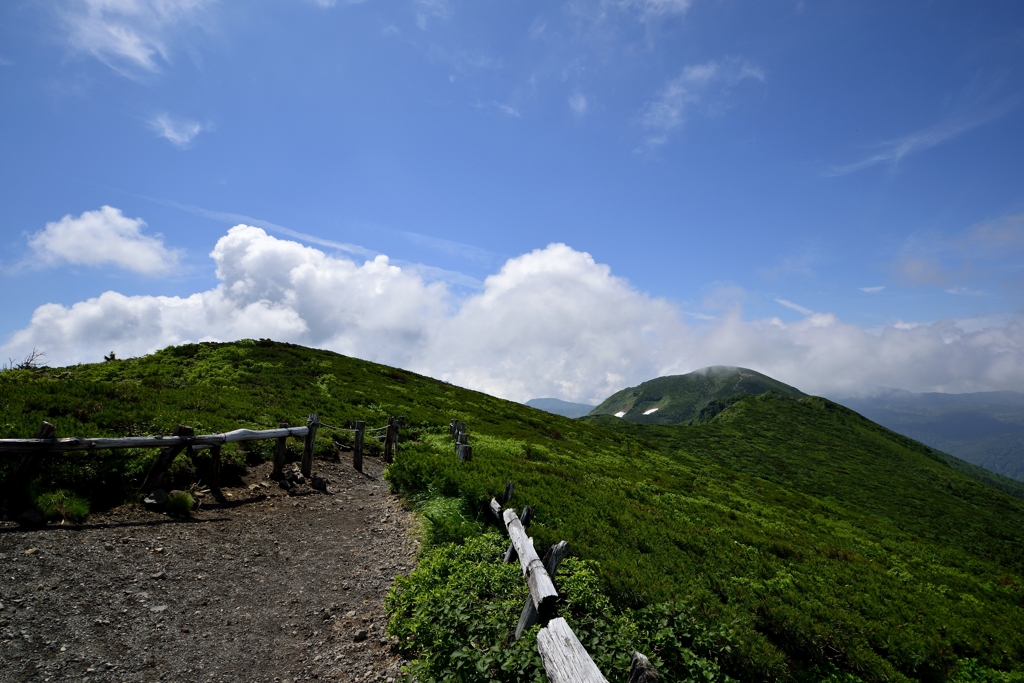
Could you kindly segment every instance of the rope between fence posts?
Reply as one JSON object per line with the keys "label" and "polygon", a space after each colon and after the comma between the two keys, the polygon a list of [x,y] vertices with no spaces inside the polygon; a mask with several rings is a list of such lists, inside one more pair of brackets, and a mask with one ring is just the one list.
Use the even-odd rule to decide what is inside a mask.
{"label": "rope between fence posts", "polygon": [[340,431],[355,432],[358,430],[353,429],[337,427],[332,425],[330,425],[323,423],[319,423],[319,426]]}
{"label": "rope between fence posts", "polygon": [[[335,426],[320,422],[318,423],[319,427],[337,430],[338,431],[345,431],[354,433],[358,430],[355,429],[343,428]],[[364,432],[370,432],[386,430],[389,427],[383,426],[385,427],[364,429]]]}

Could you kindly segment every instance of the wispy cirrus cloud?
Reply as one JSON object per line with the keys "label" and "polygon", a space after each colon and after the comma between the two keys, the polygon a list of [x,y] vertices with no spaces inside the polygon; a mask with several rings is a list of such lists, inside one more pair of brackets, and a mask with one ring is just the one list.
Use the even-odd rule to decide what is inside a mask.
{"label": "wispy cirrus cloud", "polygon": [[571,94],[568,99],[568,103],[572,111],[578,116],[583,116],[587,112],[589,103],[586,97],[580,92],[576,91]]}
{"label": "wispy cirrus cloud", "polygon": [[987,123],[1005,114],[1016,105],[1016,100],[1005,104],[969,114],[948,119],[928,128],[914,132],[896,139],[882,142],[875,145],[878,151],[858,161],[844,165],[834,166],[825,173],[826,176],[837,177],[865,169],[880,164],[887,164],[894,169],[904,157],[932,148],[950,140],[972,129]]}
{"label": "wispy cirrus cloud", "polygon": [[184,149],[190,146],[193,139],[201,133],[212,130],[213,126],[209,123],[202,123],[189,119],[174,117],[165,112],[157,115],[148,121],[149,125],[159,136],[164,138],[180,149]]}
{"label": "wispy cirrus cloud", "polygon": [[448,0],[416,0],[416,20],[418,28],[422,30],[427,30],[429,26],[430,21],[435,19],[444,20],[450,18],[453,10]]}
{"label": "wispy cirrus cloud", "polygon": [[748,80],[765,81],[765,72],[747,60],[733,57],[684,67],[680,75],[668,81],[654,100],[648,102],[641,112],[640,124],[649,131],[643,146],[649,150],[665,144],[673,132],[684,125],[689,115],[696,110],[712,116],[728,106],[723,97],[738,83]]}
{"label": "wispy cirrus cloud", "polygon": [[775,301],[781,305],[796,311],[804,315],[811,315],[815,312],[808,308],[782,298],[776,298]]}
{"label": "wispy cirrus cloud", "polygon": [[639,13],[641,19],[646,20],[662,19],[671,16],[680,16],[686,13],[692,5],[691,0],[624,0],[619,4]]}
{"label": "wispy cirrus cloud", "polygon": [[59,7],[59,15],[67,31],[69,44],[76,51],[91,55],[122,75],[133,78],[158,72],[163,64],[170,63],[170,43],[175,31],[184,25],[197,25],[202,12],[215,0],[70,0]]}
{"label": "wispy cirrus cloud", "polygon": [[884,290],[886,286],[869,286],[863,287],[858,288],[860,291],[871,294],[880,292]]}
{"label": "wispy cirrus cloud", "polygon": [[522,118],[521,112],[509,104],[494,100],[489,102],[475,102],[471,105],[478,109],[493,109],[511,118]]}

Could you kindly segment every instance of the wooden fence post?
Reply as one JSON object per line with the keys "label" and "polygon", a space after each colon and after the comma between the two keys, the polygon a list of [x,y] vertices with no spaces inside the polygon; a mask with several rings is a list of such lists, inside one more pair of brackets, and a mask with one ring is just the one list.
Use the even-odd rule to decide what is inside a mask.
{"label": "wooden fence post", "polygon": [[537,642],[547,677],[550,683],[608,683],[572,630],[562,617],[551,620],[548,625],[539,632]]}
{"label": "wooden fence post", "polygon": [[[166,472],[178,454],[185,449],[188,444],[179,443],[161,449],[140,489],[144,491],[153,488],[159,488]],[[173,431],[172,436],[191,437],[195,435],[194,429],[186,425],[180,425]]]}
{"label": "wooden fence post", "polygon": [[220,487],[221,457],[221,445],[214,445],[210,449],[211,453],[210,486],[215,489]]}
{"label": "wooden fence post", "polygon": [[356,421],[355,426],[355,434],[353,454],[353,466],[357,471],[362,472],[363,449],[365,430],[365,421]]}
{"label": "wooden fence post", "polygon": [[[569,543],[563,540],[549,549],[545,556],[543,562],[552,581],[560,563],[569,553]],[[538,622],[540,616],[531,598],[527,597],[521,616],[516,628],[515,635],[516,640],[520,639],[525,631]]]}
{"label": "wooden fence post", "polygon": [[385,433],[385,439],[383,455],[383,459],[386,464],[393,462],[393,444],[395,425],[395,417],[388,417],[387,425]]}
{"label": "wooden fence post", "polygon": [[[280,437],[276,439],[275,447],[273,471],[271,475],[271,479],[279,481],[284,478],[283,471],[283,467],[285,463],[286,455],[286,443],[287,437]],[[279,428],[288,428],[288,422],[279,422]]]}
{"label": "wooden fence post", "polygon": [[647,657],[638,652],[634,652],[631,659],[631,668],[629,677],[627,683],[655,683],[659,680],[659,676]]}
{"label": "wooden fence post", "polygon": [[319,425],[317,413],[313,413],[308,417],[307,424],[309,429],[306,435],[301,463],[301,473],[307,478],[311,476],[311,469],[316,435]]}
{"label": "wooden fence post", "polygon": [[[14,512],[20,512],[30,508],[29,485],[37,467],[37,462],[39,453],[30,451],[24,454],[22,461],[7,487],[6,505],[9,513]],[[35,438],[40,439],[54,439],[56,435],[56,426],[43,420]],[[14,515],[9,515],[12,519]]]}

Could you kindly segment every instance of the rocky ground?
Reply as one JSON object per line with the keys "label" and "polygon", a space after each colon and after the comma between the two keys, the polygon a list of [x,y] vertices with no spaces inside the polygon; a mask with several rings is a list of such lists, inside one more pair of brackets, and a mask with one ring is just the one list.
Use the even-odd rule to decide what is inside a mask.
{"label": "rocky ground", "polygon": [[179,519],[133,506],[91,516],[82,526],[52,526],[29,532],[10,522],[0,522],[0,681],[247,681],[290,682],[303,680],[390,681],[400,679],[401,659],[384,634],[383,599],[395,576],[412,570],[418,543],[409,536],[413,518],[381,480],[382,464],[367,458],[362,475],[345,463],[314,462],[314,473],[330,480],[326,494],[303,485],[288,493],[269,480],[270,463],[251,469],[240,486],[223,489],[220,498],[207,494],[192,519]]}

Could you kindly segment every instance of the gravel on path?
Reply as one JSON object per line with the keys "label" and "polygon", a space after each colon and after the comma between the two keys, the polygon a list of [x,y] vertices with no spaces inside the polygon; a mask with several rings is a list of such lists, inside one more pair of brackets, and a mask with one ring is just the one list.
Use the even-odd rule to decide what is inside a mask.
{"label": "gravel on path", "polygon": [[419,543],[412,538],[413,517],[381,478],[383,467],[377,459],[366,459],[362,475],[344,463],[314,462],[314,474],[330,480],[326,494],[303,485],[288,493],[268,479],[270,463],[251,468],[239,486],[222,489],[219,499],[207,493],[191,520],[128,506],[91,516],[82,526],[51,525],[40,530],[26,531],[11,522],[0,522],[0,681],[263,681],[279,683],[308,680],[397,681],[402,660],[385,634],[384,597],[395,576],[407,574],[414,566]]}

